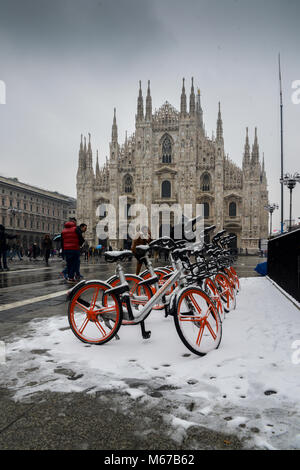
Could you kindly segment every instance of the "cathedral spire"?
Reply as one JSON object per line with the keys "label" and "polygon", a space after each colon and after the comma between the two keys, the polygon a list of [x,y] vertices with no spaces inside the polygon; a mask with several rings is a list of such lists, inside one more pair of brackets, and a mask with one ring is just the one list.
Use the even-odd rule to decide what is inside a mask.
{"label": "cathedral spire", "polygon": [[91,171],[92,169],[92,164],[93,166],[92,157],[91,139],[91,135],[92,134],[88,133],[88,145],[86,157],[87,165],[87,169],[88,167]]}
{"label": "cathedral spire", "polygon": [[99,159],[98,154],[98,149],[96,152],[96,179],[98,180],[100,177]]}
{"label": "cathedral spire", "polygon": [[201,105],[201,100],[200,89],[198,89],[197,94],[196,111],[197,121],[199,126],[203,129],[203,113]]}
{"label": "cathedral spire", "polygon": [[252,147],[251,164],[254,165],[258,163],[259,161],[259,149],[257,133],[257,127],[255,127],[255,136],[254,143]]}
{"label": "cathedral spire", "polygon": [[195,96],[194,89],[193,76],[192,78],[191,90],[190,97],[190,106],[189,110],[190,112],[190,116],[193,116],[195,113]]}
{"label": "cathedral spire", "polygon": [[148,85],[146,101],[146,117],[145,117],[147,121],[150,121],[152,117],[152,100],[150,90],[150,80],[148,80]]}
{"label": "cathedral spire", "polygon": [[78,169],[84,169],[85,167],[85,157],[83,145],[83,135],[81,134],[80,146],[79,150],[78,159]]}
{"label": "cathedral spire", "polygon": [[263,155],[262,167],[261,172],[261,182],[265,183],[266,184],[267,184],[267,180],[265,168],[265,163],[264,152]]}
{"label": "cathedral spire", "polygon": [[243,163],[243,167],[249,165],[250,161],[250,147],[249,143],[248,126],[246,129],[246,138],[244,150]]}
{"label": "cathedral spire", "polygon": [[222,143],[223,141],[223,124],[221,114],[221,110],[220,101],[218,105],[219,107],[218,114],[217,125],[217,129],[216,138],[217,142]]}
{"label": "cathedral spire", "polygon": [[112,140],[113,142],[117,142],[118,138],[118,133],[116,119],[116,108],[114,108],[114,113],[112,129]]}
{"label": "cathedral spire", "polygon": [[185,90],[185,79],[183,78],[182,92],[181,95],[181,104],[180,109],[181,115],[182,117],[186,116],[187,110],[187,106]]}
{"label": "cathedral spire", "polygon": [[143,101],[142,91],[141,86],[141,81],[139,81],[139,93],[137,103],[137,119],[138,121],[142,121],[144,118]]}

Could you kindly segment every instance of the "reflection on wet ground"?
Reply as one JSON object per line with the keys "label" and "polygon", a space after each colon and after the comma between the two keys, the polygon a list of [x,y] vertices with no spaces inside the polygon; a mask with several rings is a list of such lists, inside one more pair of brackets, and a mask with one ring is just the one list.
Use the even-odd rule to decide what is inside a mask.
{"label": "reflection on wet ground", "polygon": [[[14,270],[7,272],[0,273],[0,288],[7,288],[19,286],[28,286],[32,284],[35,284],[52,283],[47,286],[54,285],[58,285],[65,284],[60,274],[62,267],[60,263],[53,263],[55,265],[49,268],[38,266],[26,269]],[[93,279],[95,278],[104,280],[114,273],[115,265],[108,264],[103,261],[93,264],[81,263],[81,272],[85,279]],[[258,257],[239,257],[235,265],[237,271],[240,277],[252,277],[257,275],[254,269],[257,264],[266,260]],[[124,263],[124,268],[126,272],[135,272],[135,261]],[[153,264],[155,266],[167,265],[166,262],[161,261]]]}

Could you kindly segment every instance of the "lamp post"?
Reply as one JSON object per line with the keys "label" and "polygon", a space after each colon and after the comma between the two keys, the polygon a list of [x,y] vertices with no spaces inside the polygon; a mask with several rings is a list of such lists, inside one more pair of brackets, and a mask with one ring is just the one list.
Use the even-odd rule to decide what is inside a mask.
{"label": "lamp post", "polygon": [[290,207],[289,226],[289,231],[291,231],[292,223],[292,192],[297,182],[300,182],[300,174],[298,173],[294,173],[294,176],[288,173],[282,178],[280,178],[280,183],[281,183],[287,186],[290,191]]}
{"label": "lamp post", "polygon": [[272,216],[275,209],[279,209],[279,208],[278,204],[269,204],[263,207],[269,212],[270,216],[270,232],[269,236],[271,237],[272,233]]}
{"label": "lamp post", "polygon": [[[7,211],[9,213],[13,216],[14,223],[15,221],[15,217],[18,213],[22,213],[22,210],[18,209],[14,207],[10,208],[8,208]],[[13,228],[15,228],[15,222],[13,225]]]}

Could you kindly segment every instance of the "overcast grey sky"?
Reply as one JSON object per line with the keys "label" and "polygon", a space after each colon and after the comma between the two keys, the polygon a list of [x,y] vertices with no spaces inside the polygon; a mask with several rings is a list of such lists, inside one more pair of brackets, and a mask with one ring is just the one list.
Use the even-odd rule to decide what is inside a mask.
{"label": "overcast grey sky", "polygon": [[[124,141],[126,129],[130,135],[134,130],[138,84],[141,79],[145,98],[147,81],[151,80],[152,106],[158,109],[166,100],[179,109],[182,78],[186,78],[188,93],[192,75],[201,91],[205,125],[209,137],[216,127],[218,101],[221,101],[224,130],[225,150],[236,164],[241,165],[245,136],[245,127],[249,126],[250,140],[254,140],[254,127],[257,126],[261,156],[264,151],[269,188],[270,202],[280,202],[280,131],[279,108],[278,53],[281,53],[284,99],[285,171],[300,172],[299,143],[300,106],[292,103],[292,82],[300,79],[299,23],[300,0],[152,0],[0,0],[0,79],[6,83],[6,105],[0,105],[0,174],[76,197],[76,175],[80,134],[91,133],[94,156],[98,148],[101,163],[109,153],[113,107],[117,107],[117,120],[120,142]],[[300,217],[300,183],[294,191],[294,217]],[[288,191],[285,189],[285,218],[288,218]],[[274,225],[279,228],[280,215],[278,210],[274,218]]]}

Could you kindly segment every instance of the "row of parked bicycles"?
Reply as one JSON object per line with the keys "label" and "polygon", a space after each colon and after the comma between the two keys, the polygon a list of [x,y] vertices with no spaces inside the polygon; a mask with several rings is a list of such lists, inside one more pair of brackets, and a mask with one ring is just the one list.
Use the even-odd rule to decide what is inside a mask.
{"label": "row of parked bicycles", "polygon": [[[152,332],[146,330],[145,321],[151,312],[162,311],[164,315],[173,317],[177,333],[186,347],[197,355],[202,356],[219,347],[222,336],[222,325],[227,313],[236,308],[236,296],[240,289],[239,278],[233,266],[236,257],[229,248],[235,237],[224,230],[211,237],[211,243],[191,243],[184,240],[175,241],[169,237],[162,237],[145,245],[137,246],[136,253],[139,259],[144,261],[146,268],[139,276],[125,273],[123,263],[131,259],[133,255],[131,250],[105,252],[105,260],[109,263],[116,263],[115,275],[105,281],[97,280],[82,281],[68,292],[68,318],[71,330],[79,340],[89,344],[102,345],[114,338],[119,339],[118,332],[121,325],[140,325],[143,338],[149,339]],[[154,269],[148,252],[158,249],[167,253],[171,265]],[[204,229],[204,235],[212,234],[216,227],[212,226]]]}

